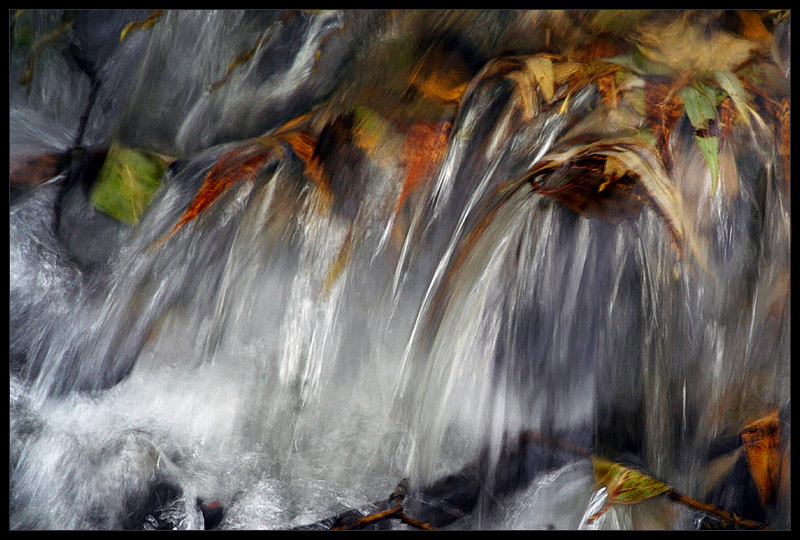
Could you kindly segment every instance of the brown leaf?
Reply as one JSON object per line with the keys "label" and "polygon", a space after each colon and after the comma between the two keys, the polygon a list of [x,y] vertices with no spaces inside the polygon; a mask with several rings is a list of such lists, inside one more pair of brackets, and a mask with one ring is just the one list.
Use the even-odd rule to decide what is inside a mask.
{"label": "brown leaf", "polygon": [[52,178],[58,174],[60,166],[63,160],[63,155],[58,153],[47,153],[43,154],[15,156],[9,156],[9,181],[12,188],[38,185]]}
{"label": "brown leaf", "polygon": [[[707,269],[707,261],[698,239],[692,231],[680,194],[651,146],[638,137],[607,138],[587,144],[565,144],[566,150],[547,154],[526,176],[539,191],[555,195],[566,204],[575,203],[564,198],[576,196],[583,206],[579,209],[590,217],[597,217],[608,221],[633,217],[627,212],[638,212],[637,197],[642,196],[647,204],[664,220],[679,256],[683,257],[688,252],[702,269]],[[616,158],[629,172],[623,178],[628,181],[610,184],[619,188],[619,199],[610,207],[594,206],[604,200],[600,197],[593,197],[599,193],[609,195],[615,193],[606,186],[602,191],[597,188],[605,181],[598,181],[597,171],[605,170],[604,160],[609,157]],[[537,177],[557,170],[567,172],[573,167],[577,167],[567,185],[553,187],[538,185]],[[596,216],[592,216],[590,212],[601,212]],[[594,160],[603,160],[599,164]],[[617,210],[620,214],[615,218]]]}
{"label": "brown leaf", "polygon": [[304,174],[313,180],[326,196],[330,198],[330,182],[325,172],[321,160],[314,154],[317,144],[317,138],[305,132],[299,131],[285,133],[279,137],[287,143],[288,143],[294,152],[304,163]]}
{"label": "brown leaf", "polygon": [[592,457],[593,467],[596,487],[605,486],[608,496],[608,502],[600,511],[590,517],[587,521],[592,522],[604,514],[613,504],[620,504],[633,505],[672,491],[672,487],[638,470],[602,458]]}
{"label": "brown leaf", "polygon": [[419,121],[413,124],[408,131],[403,144],[402,159],[406,169],[406,177],[395,208],[395,213],[399,211],[412,193],[416,192],[422,183],[430,179],[435,172],[446,150],[452,125],[450,121],[438,122]]}
{"label": "brown leaf", "polygon": [[124,41],[124,40],[129,33],[136,31],[150,29],[164,14],[166,10],[161,9],[159,10],[152,10],[149,16],[145,19],[138,21],[131,22],[124,27],[120,34],[120,42]]}
{"label": "brown leaf", "polygon": [[655,137],[656,144],[665,167],[670,170],[672,161],[669,146],[669,139],[672,131],[678,119],[683,115],[684,109],[683,101],[676,91],[676,85],[671,81],[648,81],[645,86],[644,97],[647,123]]}
{"label": "brown leaf", "polygon": [[163,242],[178,230],[194,219],[232,186],[242,181],[254,181],[267,165],[280,155],[280,147],[262,142],[252,142],[246,145],[238,147],[223,154],[209,171],[206,176],[202,186],[182,216],[165,238],[160,242]]}
{"label": "brown leaf", "polygon": [[636,37],[640,52],[649,60],[664,65],[677,72],[697,72],[734,71],[750,59],[760,45],[747,39],[743,39],[729,32],[711,29],[702,24],[692,21],[692,13],[688,12],[679,16],[673,21],[666,25],[656,20],[653,24],[644,25]]}
{"label": "brown leaf", "polygon": [[741,25],[740,32],[743,37],[752,41],[763,42],[772,40],[772,34],[766,28],[760,15],[754,11],[740,10],[736,12],[741,20]]}
{"label": "brown leaf", "polygon": [[744,444],[748,466],[757,488],[762,505],[773,501],[780,476],[781,461],[780,440],[781,427],[777,409],[774,409],[767,415],[746,426],[741,433],[741,437]]}

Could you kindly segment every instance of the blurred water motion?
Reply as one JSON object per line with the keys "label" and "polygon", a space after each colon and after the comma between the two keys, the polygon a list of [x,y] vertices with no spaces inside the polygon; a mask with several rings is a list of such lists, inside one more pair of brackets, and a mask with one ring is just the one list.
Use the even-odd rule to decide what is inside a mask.
{"label": "blurred water motion", "polygon": [[[275,529],[301,526],[388,497],[401,478],[409,478],[411,508],[425,512],[425,486],[443,490],[441,479],[478,464],[479,489],[455,484],[465,507],[444,526],[457,529],[696,528],[704,515],[661,499],[613,509],[589,526],[585,520],[604,505],[585,455],[558,456],[509,442],[522,433],[535,433],[641,468],[679,490],[775,528],[790,528],[790,273],[789,114],[790,16],[787,12],[527,11],[20,11],[10,14],[10,525],[11,529],[204,528],[198,499],[222,503],[222,529]],[[756,455],[739,435],[746,425],[779,410],[778,449]],[[131,222],[119,221],[98,205],[99,188],[130,190]],[[120,156],[160,163],[155,169],[107,165]],[[153,195],[132,191],[148,170],[157,170]]]}

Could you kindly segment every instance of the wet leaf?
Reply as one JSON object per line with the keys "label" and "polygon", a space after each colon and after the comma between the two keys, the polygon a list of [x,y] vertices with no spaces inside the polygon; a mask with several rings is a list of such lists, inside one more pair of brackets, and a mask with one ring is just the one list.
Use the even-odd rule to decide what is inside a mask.
{"label": "wet leaf", "polygon": [[731,99],[739,115],[740,120],[749,126],[750,124],[751,103],[752,99],[751,95],[745,90],[737,76],[729,72],[715,72],[715,78],[719,85],[728,95]]}
{"label": "wet leaf", "polygon": [[545,101],[548,102],[552,99],[554,92],[554,72],[552,60],[545,57],[535,56],[525,58],[524,61],[526,71],[535,81],[538,85],[538,89]]}
{"label": "wet leaf", "polygon": [[51,179],[58,174],[63,157],[60,153],[45,153],[43,154],[17,156],[9,156],[9,182],[11,187],[15,188],[35,186]]}
{"label": "wet leaf", "polygon": [[781,428],[778,411],[775,409],[765,416],[746,426],[741,433],[741,437],[744,444],[746,457],[749,469],[757,488],[762,505],[765,505],[773,499],[780,476],[781,462],[780,436]]}
{"label": "wet leaf", "polygon": [[[543,157],[525,176],[530,179],[561,168],[568,169],[573,164],[589,158],[614,158],[628,170],[626,177],[635,178],[635,183],[641,187],[650,207],[660,215],[671,234],[675,248],[680,256],[685,256],[685,247],[700,267],[706,270],[707,266],[706,257],[698,239],[694,234],[679,191],[664,169],[656,150],[641,136],[610,138],[586,144],[565,144],[566,150],[549,154]],[[629,196],[635,196],[636,190],[625,189]],[[632,217],[625,214],[621,217]],[[620,167],[617,163],[617,173]]]}
{"label": "wet leaf", "polygon": [[639,50],[648,60],[667,67],[674,72],[686,72],[699,73],[721,71],[734,71],[750,59],[758,47],[756,43],[725,31],[713,29],[691,20],[691,14],[687,13],[677,17],[672,23],[666,25],[656,22],[644,26],[635,38]]}
{"label": "wet leaf", "polygon": [[608,496],[608,504],[602,509],[587,520],[591,522],[603,515],[613,504],[624,504],[628,505],[637,504],[645,500],[653,498],[671,491],[673,488],[669,485],[654,478],[638,470],[602,458],[592,457],[595,482],[595,487],[605,486]]}
{"label": "wet leaf", "polygon": [[357,146],[373,159],[378,157],[379,152],[391,137],[393,130],[389,121],[382,117],[378,112],[371,108],[366,106],[357,106],[354,111],[355,117],[353,129],[353,135],[356,146]]}
{"label": "wet leaf", "polygon": [[709,137],[696,136],[695,140],[709,168],[711,175],[711,193],[712,197],[715,195],[719,181],[719,172],[720,168],[719,161],[719,137],[707,136]]}
{"label": "wet leaf", "polygon": [[760,15],[754,11],[740,10],[736,12],[742,21],[740,33],[745,38],[752,41],[761,42],[772,40],[772,34],[766,28]]}
{"label": "wet leaf", "polygon": [[447,102],[459,102],[466,89],[469,81],[464,78],[462,72],[455,70],[435,70],[435,69],[416,79],[413,84],[425,97],[432,98]]}
{"label": "wet leaf", "polygon": [[676,91],[675,85],[673,81],[659,82],[654,81],[646,83],[644,97],[647,123],[655,138],[655,142],[666,168],[671,168],[671,156],[669,146],[670,135],[678,119],[684,114],[684,103]]}
{"label": "wet leaf", "polygon": [[295,154],[304,164],[304,174],[313,180],[319,189],[327,204],[332,203],[332,194],[329,180],[322,162],[314,153],[317,145],[317,138],[303,131],[296,131],[283,134],[279,137],[291,147]]}
{"label": "wet leaf", "polygon": [[452,122],[431,122],[421,121],[413,124],[407,133],[404,142],[402,152],[402,161],[406,169],[406,174],[404,184],[397,202],[395,212],[400,210],[410,195],[416,191],[423,182],[430,179],[436,171],[447,147],[452,126]]}
{"label": "wet leaf", "polygon": [[128,24],[124,27],[120,34],[120,42],[123,42],[129,33],[136,31],[151,29],[159,19],[165,14],[166,10],[161,10],[153,10],[147,18],[139,21],[135,21]]}
{"label": "wet leaf", "polygon": [[267,165],[281,155],[280,147],[276,145],[262,142],[252,142],[224,153],[206,175],[204,182],[200,189],[181,217],[162,242],[181,228],[194,219],[207,208],[232,186],[242,181],[254,181]]}
{"label": "wet leaf", "polygon": [[[556,82],[556,72],[551,58],[547,55],[537,55],[535,56],[514,56],[497,58],[489,62],[473,79],[465,91],[466,95],[470,95],[481,82],[495,76],[499,75],[513,83],[514,100],[519,106],[523,121],[530,121],[538,112],[540,98],[546,103],[553,99]],[[564,78],[568,72],[574,73],[579,70],[578,65],[572,65],[558,71],[558,76]]]}
{"label": "wet leaf", "polygon": [[166,164],[163,159],[151,152],[112,145],[101,169],[91,195],[91,201],[96,208],[117,219],[130,224],[137,224],[140,217],[153,198],[161,180]]}
{"label": "wet leaf", "polygon": [[679,94],[683,100],[686,112],[692,125],[695,129],[695,139],[709,168],[712,182],[712,196],[715,194],[719,178],[719,138],[709,130],[718,123],[717,108],[719,104],[719,95],[716,90],[700,82],[684,87]]}

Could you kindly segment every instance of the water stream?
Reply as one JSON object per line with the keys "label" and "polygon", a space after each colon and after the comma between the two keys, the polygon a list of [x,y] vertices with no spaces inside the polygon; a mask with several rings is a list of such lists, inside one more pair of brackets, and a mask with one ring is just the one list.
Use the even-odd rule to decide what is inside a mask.
{"label": "water stream", "polygon": [[[431,178],[396,212],[405,170],[387,145],[385,161],[342,157],[332,183],[337,201],[329,210],[297,157],[287,154],[252,180],[235,184],[191,223],[157,244],[172,229],[220,155],[327,100],[359,99],[357,89],[382,84],[391,103],[393,79],[362,71],[365,63],[401,54],[419,20],[394,20],[379,12],[168,11],[151,29],[135,31],[120,43],[120,28],[150,12],[86,12],[71,28],[103,79],[83,137],[86,148],[114,141],[180,158],[167,169],[155,198],[134,227],[95,211],[81,185],[67,188],[64,174],[13,196],[10,206],[10,519],[11,529],[153,528],[160,522],[181,529],[204,528],[197,499],[219,501],[225,511],[221,529],[276,529],[296,527],[387,497],[403,477],[414,488],[424,487],[486,455],[486,479],[508,468],[507,438],[527,430],[548,434],[641,467],[681,490],[702,497],[709,448],[770,406],[781,410],[785,438],[790,436],[789,201],[770,146],[754,128],[737,140],[737,192],[721,190],[686,199],[708,241],[710,273],[693,268],[676,250],[663,217],[650,207],[617,224],[583,217],[528,184],[504,190],[558,145],[602,100],[591,84],[571,97],[566,110],[544,109],[529,123],[516,123],[508,84],[480,84],[470,99],[424,120],[452,122],[451,135]],[[458,529],[694,528],[702,515],[655,499],[634,507],[616,507],[589,526],[585,520],[603,505],[603,491],[595,491],[590,460],[576,457],[540,467],[512,487],[487,479],[474,510],[446,527]],[[69,149],[90,90],[85,75],[54,51],[42,54],[29,92],[11,85],[10,157]],[[431,21],[423,28],[478,66],[501,51],[513,14],[475,12],[449,20],[453,36]],[[686,195],[709,174],[699,150],[676,141],[676,174]],[[790,496],[783,496],[760,517],[778,528],[790,528]],[[35,12],[28,21],[36,35],[57,24],[60,12]],[[254,52],[215,93],[208,88],[224,76],[231,60],[255,44]],[[491,22],[484,36],[467,25],[467,15]],[[25,58],[12,56],[12,73],[22,72]]]}

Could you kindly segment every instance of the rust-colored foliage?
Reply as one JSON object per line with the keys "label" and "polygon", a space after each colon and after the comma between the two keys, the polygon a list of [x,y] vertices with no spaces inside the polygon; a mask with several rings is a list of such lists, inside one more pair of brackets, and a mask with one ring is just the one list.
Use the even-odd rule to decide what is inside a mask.
{"label": "rust-colored foliage", "polygon": [[760,42],[768,41],[772,39],[772,35],[766,28],[760,15],[754,11],[741,10],[736,12],[741,20],[740,31],[741,36],[751,41]]}
{"label": "rust-colored foliage", "polygon": [[786,182],[787,190],[790,190],[791,150],[790,98],[785,97],[780,100],[780,106],[778,109],[778,129],[779,151],[784,167],[784,173],[786,177]]}
{"label": "rust-colored foliage", "polygon": [[719,108],[719,119],[720,137],[723,142],[729,139],[737,123],[737,112],[733,100],[729,97],[725,97],[721,102]]}
{"label": "rust-colored foliage", "polygon": [[669,137],[677,121],[684,112],[684,104],[677,92],[673,82],[649,81],[645,87],[646,121],[653,133],[660,156],[667,170],[671,169],[671,154],[669,148]]}
{"label": "rust-colored foliage", "polygon": [[12,188],[36,186],[52,178],[58,173],[58,169],[63,159],[62,155],[55,153],[40,154],[9,158],[9,181]]}
{"label": "rust-colored foliage", "polygon": [[615,224],[638,215],[645,203],[646,193],[636,181],[636,177],[624,171],[616,171],[608,165],[616,158],[605,158],[589,157],[571,163],[568,171],[569,179],[566,184],[558,187],[550,188],[532,182],[534,189],[556,200],[584,217],[598,219]]}
{"label": "rust-colored foliage", "polygon": [[202,186],[184,213],[164,240],[195,218],[232,186],[242,181],[254,181],[267,165],[275,159],[278,147],[257,142],[238,147],[223,154],[207,174]]}
{"label": "rust-colored foliage", "polygon": [[618,99],[617,90],[615,82],[615,73],[610,73],[597,78],[596,83],[599,92],[602,100],[612,109],[616,109],[618,104]]}
{"label": "rust-colored foliage", "polygon": [[317,145],[317,138],[303,131],[292,131],[279,136],[290,145],[295,154],[302,160],[305,166],[304,173],[313,180],[326,196],[330,197],[330,183],[324,171],[322,162],[315,152]]}
{"label": "rust-colored foliage", "polygon": [[764,506],[773,500],[780,476],[781,460],[780,438],[781,428],[777,409],[746,426],[740,434],[744,445],[747,462],[758,491],[761,502]]}
{"label": "rust-colored foliage", "polygon": [[440,122],[419,121],[415,123],[409,128],[404,141],[402,153],[402,159],[406,169],[405,181],[398,199],[395,211],[399,211],[409,196],[417,190],[423,182],[428,181],[435,172],[446,150],[452,126],[450,121]]}

